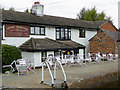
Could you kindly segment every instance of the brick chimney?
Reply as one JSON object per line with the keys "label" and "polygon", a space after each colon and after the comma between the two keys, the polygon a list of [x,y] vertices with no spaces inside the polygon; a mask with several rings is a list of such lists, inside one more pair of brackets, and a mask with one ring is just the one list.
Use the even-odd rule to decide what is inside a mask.
{"label": "brick chimney", "polygon": [[41,2],[34,2],[34,5],[32,7],[32,13],[38,16],[43,16],[44,6],[39,3]]}

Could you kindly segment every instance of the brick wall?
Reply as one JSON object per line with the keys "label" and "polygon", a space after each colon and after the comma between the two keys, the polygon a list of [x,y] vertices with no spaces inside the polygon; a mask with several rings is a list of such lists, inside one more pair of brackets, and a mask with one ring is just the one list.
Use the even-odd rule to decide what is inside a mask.
{"label": "brick wall", "polygon": [[90,49],[90,52],[95,53],[99,52],[102,53],[115,53],[116,48],[115,45],[115,40],[108,36],[109,35],[104,34],[104,32],[100,32],[90,40],[89,43],[90,47],[89,45]]}
{"label": "brick wall", "polygon": [[108,22],[106,23],[102,26],[99,28],[103,30],[116,31],[115,27],[110,23]]}

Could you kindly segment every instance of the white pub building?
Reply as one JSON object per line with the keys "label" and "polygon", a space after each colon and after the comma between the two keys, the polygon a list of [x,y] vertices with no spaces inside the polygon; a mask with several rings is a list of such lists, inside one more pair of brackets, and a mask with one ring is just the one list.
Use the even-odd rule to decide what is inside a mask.
{"label": "white pub building", "polygon": [[98,21],[92,22],[94,21],[88,21],[73,19],[61,17],[54,16],[44,15],[44,6],[39,3],[40,2],[35,2],[33,6],[32,7],[32,13],[21,12],[5,10],[2,10],[2,29],[3,27],[2,34],[2,44],[6,44],[15,46],[19,47],[22,51],[22,57],[25,58],[30,58],[33,63],[34,63],[34,67],[38,67],[41,66],[41,62],[45,59],[41,57],[46,57],[50,54],[53,54],[54,56],[59,55],[64,57],[64,55],[69,54],[73,55],[76,54],[81,54],[84,58],[84,54],[88,53],[89,51],[89,40],[96,34],[98,30],[100,25],[101,25],[106,21]]}

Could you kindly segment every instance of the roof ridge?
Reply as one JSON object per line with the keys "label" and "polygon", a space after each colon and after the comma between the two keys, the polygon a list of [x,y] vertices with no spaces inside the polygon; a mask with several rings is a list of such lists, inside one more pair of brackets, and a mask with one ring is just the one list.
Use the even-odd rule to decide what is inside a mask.
{"label": "roof ridge", "polygon": [[[23,46],[25,44],[30,41],[32,42],[32,38],[29,39],[25,41],[25,42],[20,45],[20,46],[18,46],[19,48]],[[33,43],[32,44],[33,44]]]}
{"label": "roof ridge", "polygon": [[[49,25],[53,26],[53,25],[57,26],[66,27],[66,26],[76,28],[82,28],[80,27],[85,28],[91,28],[89,29],[93,28],[94,29],[92,30],[97,29],[97,21],[95,22],[91,21],[81,20],[73,18],[64,17],[60,16],[46,15],[42,16],[32,15],[34,14],[24,12],[16,11],[2,10],[3,12],[3,16],[2,18],[4,23],[5,19],[6,21],[9,20],[7,21],[11,20],[13,22],[23,23],[22,22],[29,24],[36,24]],[[102,21],[104,20],[99,20]]]}
{"label": "roof ridge", "polygon": [[59,16],[49,15],[45,15],[44,13],[44,16],[54,17],[58,18],[62,18],[67,19],[76,20],[88,22],[94,22],[92,21],[83,20],[72,18]]}
{"label": "roof ridge", "polygon": [[[81,21],[89,22],[93,22],[93,21],[81,20],[73,18],[64,17],[60,16],[48,15],[44,14],[43,18],[45,16],[60,18],[68,19]],[[4,11],[13,12],[20,13],[24,13],[34,15],[34,14],[24,12],[16,11],[5,10],[1,10]],[[38,17],[37,15],[36,17]],[[40,15],[39,17],[41,17]],[[101,21],[102,21],[102,20],[101,19]]]}

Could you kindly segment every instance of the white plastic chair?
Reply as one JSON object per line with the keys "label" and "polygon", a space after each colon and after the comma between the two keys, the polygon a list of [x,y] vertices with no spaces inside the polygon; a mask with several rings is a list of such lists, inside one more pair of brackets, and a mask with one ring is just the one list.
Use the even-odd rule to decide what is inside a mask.
{"label": "white plastic chair", "polygon": [[103,61],[106,59],[107,59],[107,54],[102,54],[103,58],[102,57]]}
{"label": "white plastic chair", "polygon": [[115,54],[114,57],[115,61],[118,61],[118,54]]}
{"label": "white plastic chair", "polygon": [[[3,68],[5,68],[10,67],[11,69],[10,73],[13,73],[16,69],[16,61],[15,60],[9,65],[4,65]],[[13,67],[13,64],[15,64],[15,67]]]}
{"label": "white plastic chair", "polygon": [[18,59],[16,62],[16,67],[18,72],[18,76],[21,74],[25,74],[23,73],[27,72],[27,74],[29,74],[27,65],[25,60],[23,59]]}
{"label": "white plastic chair", "polygon": [[32,62],[31,63],[30,59],[25,58],[24,60],[25,60],[27,65],[27,69],[33,72],[33,73],[37,73],[36,72],[32,70],[34,66]]}
{"label": "white plastic chair", "polygon": [[79,65],[83,67],[84,66],[82,65],[87,66],[86,61],[88,61],[88,59],[84,59],[81,55],[77,54],[78,58],[78,59],[77,63],[81,64]]}
{"label": "white plastic chair", "polygon": [[109,53],[107,56],[108,63],[109,62],[115,61],[113,59],[114,57],[112,53]]}
{"label": "white plastic chair", "polygon": [[87,59],[89,62],[90,65],[92,62],[92,57],[91,59],[92,54],[90,53],[88,53],[88,59]]}
{"label": "white plastic chair", "polygon": [[100,62],[101,60],[100,56],[97,54],[96,53],[95,61],[99,63],[100,64],[102,63]]}
{"label": "white plastic chair", "polygon": [[71,63],[71,59],[70,61],[71,55],[65,55],[65,66],[69,63]]}
{"label": "white plastic chair", "polygon": [[101,64],[98,56],[96,53],[92,53],[89,57],[91,59],[91,63],[93,59],[94,61],[94,63],[98,63]]}
{"label": "white plastic chair", "polygon": [[96,53],[96,56],[99,63],[102,62],[104,63],[105,62],[101,60],[105,58],[101,56],[100,53]]}
{"label": "white plastic chair", "polygon": [[69,63],[70,61],[70,65],[67,67],[74,66],[75,66],[75,62],[74,57],[75,56],[71,55],[68,60]]}

